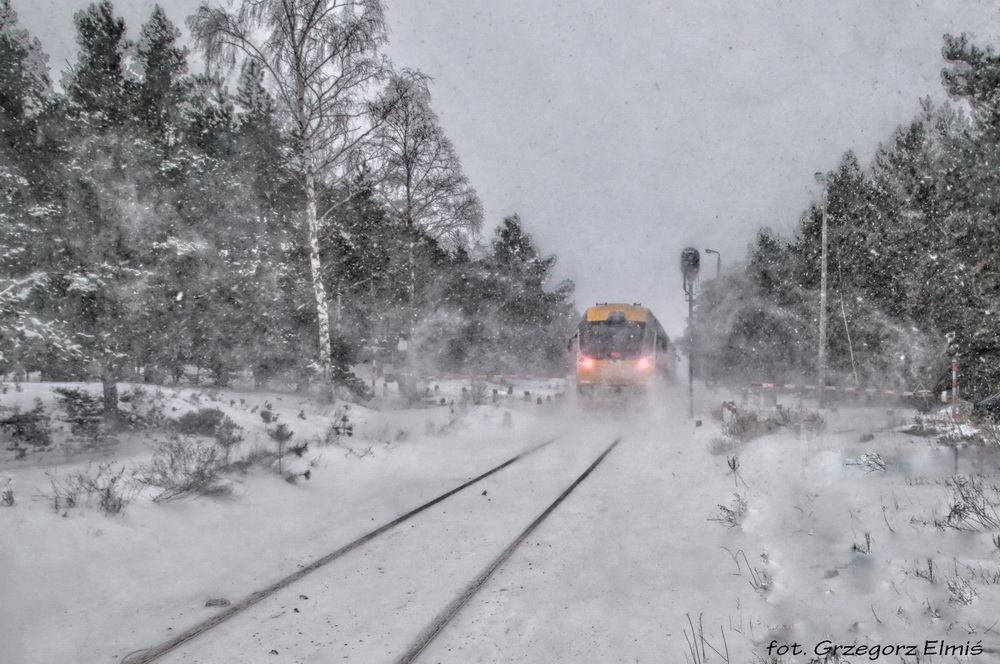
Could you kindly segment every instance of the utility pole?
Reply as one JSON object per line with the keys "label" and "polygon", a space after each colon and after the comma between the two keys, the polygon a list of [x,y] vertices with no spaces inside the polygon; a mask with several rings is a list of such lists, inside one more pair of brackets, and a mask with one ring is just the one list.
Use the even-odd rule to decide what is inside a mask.
{"label": "utility pole", "polygon": [[682,251],[681,258],[681,263],[683,278],[683,283],[686,299],[689,305],[689,314],[688,323],[690,343],[689,366],[689,417],[694,418],[693,378],[696,350],[696,334],[693,316],[696,286],[700,264],[700,255],[697,249],[689,247]]}
{"label": "utility pole", "polygon": [[820,408],[825,404],[827,333],[827,279],[828,251],[828,183],[825,176],[821,173],[816,173],[815,177],[818,182],[823,185],[822,200],[821,231],[821,272],[819,322],[818,356],[817,363],[817,385]]}

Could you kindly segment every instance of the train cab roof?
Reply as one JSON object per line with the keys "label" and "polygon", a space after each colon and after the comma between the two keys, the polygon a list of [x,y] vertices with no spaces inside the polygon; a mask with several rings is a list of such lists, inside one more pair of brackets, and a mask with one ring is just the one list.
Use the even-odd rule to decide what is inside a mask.
{"label": "train cab roof", "polygon": [[589,322],[606,321],[616,312],[623,312],[626,321],[645,322],[653,318],[649,309],[637,304],[611,303],[603,303],[590,307],[586,310],[585,320]]}

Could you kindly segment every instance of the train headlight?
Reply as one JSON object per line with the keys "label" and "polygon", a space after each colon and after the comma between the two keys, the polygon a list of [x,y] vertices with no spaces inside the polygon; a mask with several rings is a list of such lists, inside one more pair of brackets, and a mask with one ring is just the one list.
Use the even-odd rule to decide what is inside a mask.
{"label": "train headlight", "polygon": [[595,364],[595,359],[585,356],[581,356],[579,360],[579,364],[580,368],[585,369],[590,369],[594,368]]}
{"label": "train headlight", "polygon": [[648,357],[640,357],[637,362],[637,368],[643,371],[647,371],[652,368],[653,364],[651,359]]}

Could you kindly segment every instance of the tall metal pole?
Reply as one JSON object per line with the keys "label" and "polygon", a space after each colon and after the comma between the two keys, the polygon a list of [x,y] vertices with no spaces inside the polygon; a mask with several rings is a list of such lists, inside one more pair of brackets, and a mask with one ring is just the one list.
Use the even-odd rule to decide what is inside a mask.
{"label": "tall metal pole", "polygon": [[688,319],[689,323],[691,350],[689,357],[689,417],[693,419],[694,415],[693,379],[696,350],[695,328],[693,318],[694,295],[693,291],[688,293],[689,315]]}
{"label": "tall metal pole", "polygon": [[694,414],[693,379],[695,359],[697,352],[697,345],[695,327],[693,316],[696,286],[700,265],[700,255],[694,247],[688,247],[681,252],[681,263],[684,289],[689,308],[688,326],[690,343],[689,366],[689,415],[693,420]]}
{"label": "tall metal pole", "polygon": [[818,356],[817,362],[819,405],[823,407],[825,400],[826,375],[827,325],[827,279],[828,249],[828,225],[827,221],[828,209],[828,183],[822,173],[816,173],[816,180],[823,185],[822,200],[821,231],[821,271],[819,325]]}

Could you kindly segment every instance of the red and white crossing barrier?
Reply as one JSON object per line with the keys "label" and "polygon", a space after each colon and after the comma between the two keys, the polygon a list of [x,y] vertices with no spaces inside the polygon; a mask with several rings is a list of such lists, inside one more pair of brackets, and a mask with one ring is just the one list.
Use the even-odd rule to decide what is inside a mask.
{"label": "red and white crossing barrier", "polygon": [[518,375],[508,374],[490,374],[468,375],[448,374],[446,375],[420,376],[413,376],[414,379],[420,381],[443,380],[545,380],[564,379],[565,376]]}
{"label": "red and white crossing barrier", "polygon": [[[825,386],[823,389],[828,392],[838,392],[876,394],[899,396],[927,397],[932,395],[931,390],[917,390],[913,391],[893,390],[886,390],[871,388]],[[752,383],[749,388],[756,389],[774,389],[792,391],[818,391],[818,387],[814,385],[780,384],[774,383]]]}

